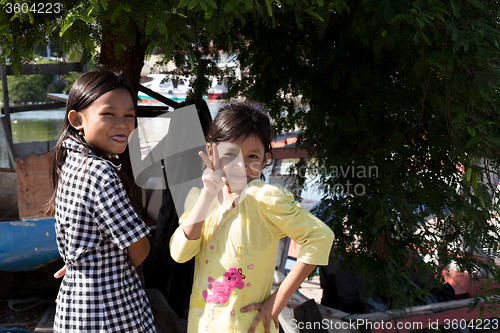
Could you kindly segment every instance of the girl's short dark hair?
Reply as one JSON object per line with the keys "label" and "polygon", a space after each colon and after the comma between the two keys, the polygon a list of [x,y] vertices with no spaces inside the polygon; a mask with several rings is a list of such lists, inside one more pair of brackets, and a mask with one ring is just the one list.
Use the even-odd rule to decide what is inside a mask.
{"label": "girl's short dark hair", "polygon": [[[248,103],[237,102],[233,102],[221,108],[209,128],[207,138],[207,142],[220,142],[227,141],[231,142],[243,140],[254,134],[260,139],[264,146],[265,150],[265,157],[270,152],[271,158],[267,163],[266,167],[272,164],[272,134],[270,119],[268,115],[257,106],[252,105]],[[265,178],[261,173],[261,179]]]}
{"label": "girl's short dark hair", "polygon": [[[70,91],[66,105],[66,109],[62,132],[53,150],[55,152],[54,161],[52,172],[52,179],[55,190],[46,207],[45,213],[53,216],[55,208],[55,199],[61,170],[66,158],[66,149],[61,145],[65,140],[70,138],[79,143],[84,147],[84,154],[88,156],[88,150],[92,148],[88,144],[74,127],[69,122],[68,115],[71,110],[79,112],[85,111],[90,105],[100,97],[110,91],[117,89],[123,88],[128,90],[136,106],[137,98],[128,82],[125,79],[110,71],[104,70],[95,70],[82,74],[75,82]],[[128,162],[126,157],[127,151],[119,156],[123,165]],[[121,177],[127,190],[129,190],[130,185],[128,180]],[[99,154],[101,152],[95,151]]]}

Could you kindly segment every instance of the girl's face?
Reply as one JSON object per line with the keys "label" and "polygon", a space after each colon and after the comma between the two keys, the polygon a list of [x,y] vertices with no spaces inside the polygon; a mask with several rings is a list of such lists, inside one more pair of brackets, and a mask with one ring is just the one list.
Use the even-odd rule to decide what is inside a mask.
{"label": "girl's face", "polygon": [[262,170],[266,164],[270,154],[265,152],[264,144],[256,135],[252,135],[243,140],[232,142],[222,142],[218,144],[218,149],[221,167],[228,180],[229,185],[232,190],[240,190],[244,188],[248,182],[260,177]]}
{"label": "girl's face", "polygon": [[84,110],[79,112],[71,110],[68,115],[69,123],[77,130],[83,132],[83,137],[88,144],[108,156],[114,154],[119,154],[124,152],[127,146],[128,141],[128,137],[135,127],[135,111],[132,97],[127,89],[123,88],[119,88],[108,92],[102,95]]}

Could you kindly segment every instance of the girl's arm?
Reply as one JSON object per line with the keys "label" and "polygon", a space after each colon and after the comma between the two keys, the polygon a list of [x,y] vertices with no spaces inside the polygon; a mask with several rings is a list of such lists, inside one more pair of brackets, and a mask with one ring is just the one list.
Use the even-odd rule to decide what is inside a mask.
{"label": "girl's arm", "polygon": [[128,247],[128,257],[134,267],[136,267],[142,263],[145,259],[149,253],[150,249],[150,245],[148,240],[146,236],[145,236],[129,246]]}
{"label": "girl's arm", "polygon": [[[147,237],[144,237],[139,240],[128,247],[128,257],[132,264],[133,264],[134,268],[141,264],[145,259],[149,253],[150,249],[149,241],[148,241]],[[54,275],[55,278],[60,278],[66,274],[66,264],[61,269],[57,271]]]}
{"label": "girl's arm", "polygon": [[181,226],[187,239],[194,240],[200,238],[201,232],[203,227],[203,223],[205,219],[210,206],[217,194],[212,193],[203,188],[197,201],[189,215],[186,219]]}
{"label": "girl's arm", "polygon": [[186,219],[181,225],[187,239],[192,240],[200,238],[201,233],[204,221],[208,212],[210,206],[213,201],[226,182],[226,178],[222,176],[218,151],[216,144],[213,144],[213,157],[214,163],[212,163],[209,157],[205,153],[201,152],[199,154],[205,163],[207,167],[202,177],[202,179],[204,186],[196,203]]}
{"label": "girl's arm", "polygon": [[246,312],[252,310],[259,310],[258,314],[253,321],[250,328],[249,333],[253,333],[260,321],[264,319],[265,332],[269,332],[272,319],[277,330],[279,326],[278,316],[287,304],[289,299],[314,269],[316,265],[307,264],[297,261],[289,273],[275,292],[266,300],[262,303],[251,304],[241,309],[241,312]]}

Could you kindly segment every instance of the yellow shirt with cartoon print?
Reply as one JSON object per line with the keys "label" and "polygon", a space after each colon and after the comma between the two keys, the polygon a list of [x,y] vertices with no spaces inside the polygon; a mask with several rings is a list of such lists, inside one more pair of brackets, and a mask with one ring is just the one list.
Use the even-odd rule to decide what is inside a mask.
{"label": "yellow shirt with cartoon print", "polygon": [[[319,265],[327,265],[334,236],[329,227],[294,201],[293,195],[286,190],[259,180],[252,180],[242,192],[239,203],[236,207],[226,210],[216,198],[210,206],[200,238],[195,240],[187,240],[181,226],[177,228],[170,241],[170,250],[173,259],[178,262],[185,262],[195,256],[195,270],[189,310],[188,333],[203,332],[248,332],[252,322],[259,311],[255,310],[243,313],[239,310],[248,304],[261,303],[270,296],[272,285],[279,239],[288,236],[301,246],[298,260],[306,264]],[[202,190],[194,188],[188,194],[185,205],[185,211],[179,220],[180,226],[190,213]],[[257,327],[256,332],[265,332],[262,320]],[[272,323],[270,332],[277,332]]]}

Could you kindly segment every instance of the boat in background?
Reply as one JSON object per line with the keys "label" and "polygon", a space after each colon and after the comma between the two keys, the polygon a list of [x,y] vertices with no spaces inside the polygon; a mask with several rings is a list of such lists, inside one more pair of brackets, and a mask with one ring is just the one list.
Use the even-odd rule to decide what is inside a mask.
{"label": "boat in background", "polygon": [[[150,74],[146,76],[142,76],[140,82],[143,86],[152,90],[173,101],[184,101],[188,96],[190,85],[190,79],[186,77],[176,80],[166,79],[166,74]],[[212,83],[207,96],[203,99],[222,99],[229,89],[223,84],[219,84],[217,78],[211,78]],[[159,102],[155,98],[151,97],[144,93],[139,92],[138,97],[141,103],[155,103]]]}

